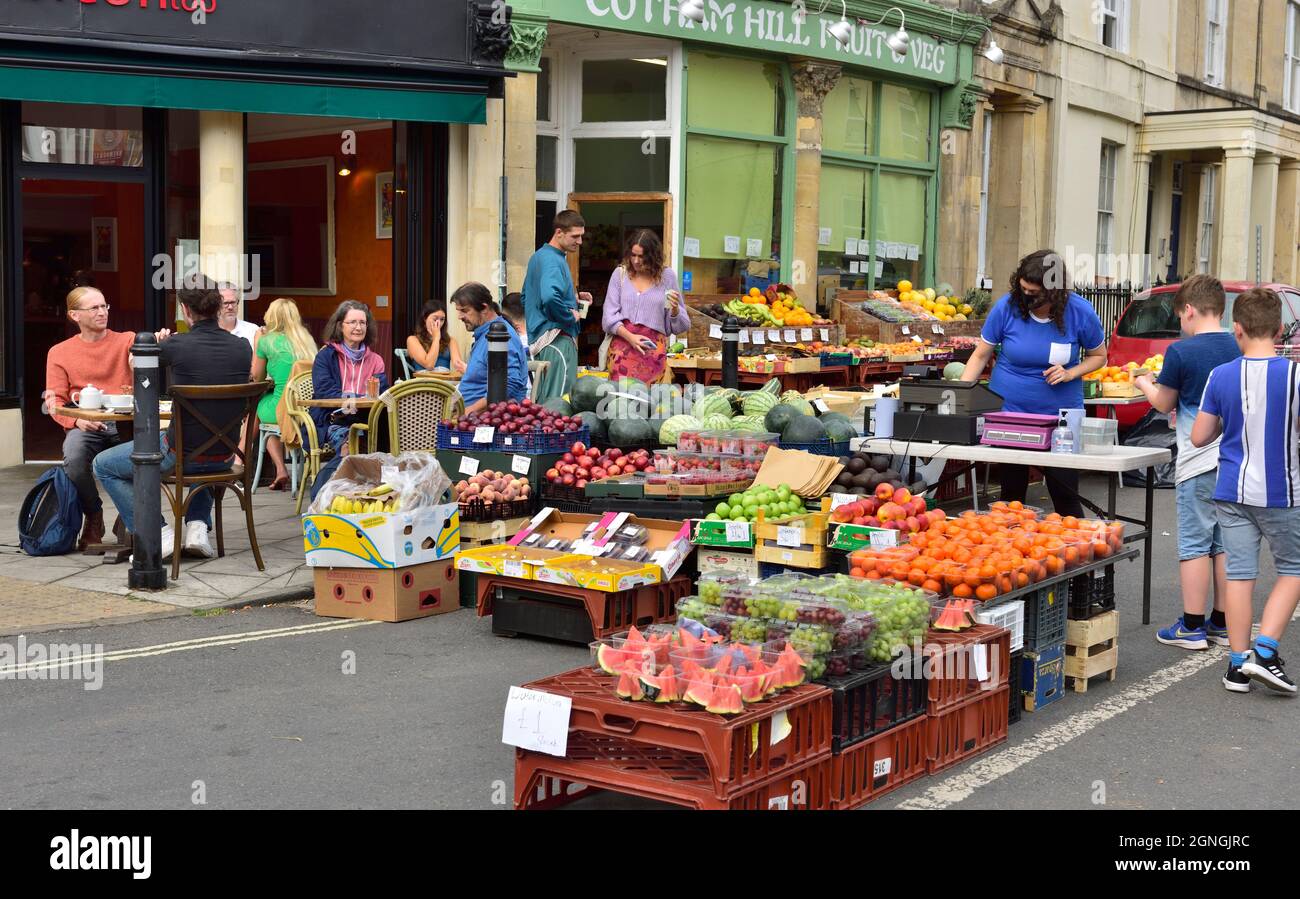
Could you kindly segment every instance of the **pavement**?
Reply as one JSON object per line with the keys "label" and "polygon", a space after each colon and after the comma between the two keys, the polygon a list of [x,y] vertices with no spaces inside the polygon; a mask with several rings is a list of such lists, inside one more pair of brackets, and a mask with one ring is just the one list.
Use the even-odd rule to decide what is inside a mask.
{"label": "pavement", "polygon": [[[104,557],[77,554],[53,557],[29,557],[18,547],[17,518],[23,499],[47,466],[34,464],[0,469],[0,579],[121,597],[184,609],[205,609],[299,599],[312,594],[312,573],[305,565],[299,519],[294,513],[294,498],[288,493],[259,489],[253,497],[255,527],[265,570],[258,571],[239,502],[228,494],[223,505],[226,556],[208,560],[186,558],[182,562],[180,577],[162,591],[131,590],[126,581],[130,563],[104,564]],[[10,633],[20,626],[15,607],[0,602],[0,633]],[[33,617],[41,606],[40,602],[25,609],[21,620],[38,627],[43,619]],[[103,489],[106,523],[111,526],[117,512]],[[58,596],[58,590],[47,590],[45,596]],[[51,622],[62,620],[52,611]]]}
{"label": "pavement", "polygon": [[[588,648],[533,639],[494,637],[490,621],[465,610],[399,624],[317,618],[309,601],[166,617],[58,631],[57,643],[102,645],[102,669],[56,680],[0,680],[0,732],[6,735],[6,764],[0,767],[0,806],[18,808],[510,808],[513,795],[513,750],[500,742],[504,703],[509,687],[588,663]],[[1222,651],[1193,653],[1156,644],[1153,631],[1179,615],[1173,491],[1158,491],[1152,626],[1140,625],[1141,562],[1123,563],[1116,569],[1121,625],[1118,679],[1066,697],[1012,725],[1008,741],[970,762],[906,786],[866,808],[1015,808],[1212,809],[1295,807],[1299,803],[1300,700],[1256,688],[1248,695],[1228,694],[1219,683],[1226,661]],[[574,803],[574,808],[656,808],[656,803],[608,794]],[[1120,511],[1136,515],[1143,494],[1122,489]],[[1296,627],[1283,639],[1282,656],[1300,659]],[[1272,567],[1265,562],[1259,596],[1272,583]]]}

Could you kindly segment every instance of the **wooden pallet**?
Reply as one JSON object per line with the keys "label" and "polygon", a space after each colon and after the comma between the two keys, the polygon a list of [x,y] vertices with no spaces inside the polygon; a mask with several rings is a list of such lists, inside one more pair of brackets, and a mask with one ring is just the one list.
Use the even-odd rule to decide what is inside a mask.
{"label": "wooden pallet", "polygon": [[1116,679],[1118,655],[1118,611],[1110,611],[1086,620],[1070,620],[1067,624],[1065,670],[1066,683],[1072,685],[1076,693],[1087,693],[1089,680],[1105,674],[1109,682]]}

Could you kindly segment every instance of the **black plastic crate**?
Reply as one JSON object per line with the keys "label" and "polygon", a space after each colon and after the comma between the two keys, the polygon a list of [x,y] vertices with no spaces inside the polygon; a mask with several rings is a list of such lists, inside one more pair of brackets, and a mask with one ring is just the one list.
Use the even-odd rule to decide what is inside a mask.
{"label": "black plastic crate", "polygon": [[1023,648],[1011,654],[1009,678],[1010,689],[1009,700],[1009,723],[1016,723],[1021,719],[1023,708],[1021,689],[1022,674],[1021,670],[1024,654]]}
{"label": "black plastic crate", "polygon": [[532,514],[536,509],[536,494],[530,493],[529,498],[505,502],[486,503],[480,497],[460,501],[458,505],[461,522],[485,522],[511,519]]}
{"label": "black plastic crate", "polygon": [[593,638],[592,625],[588,613],[581,603],[562,598],[543,599],[533,598],[523,591],[505,591],[503,595],[496,597],[493,603],[492,634],[514,637],[520,635],[537,636],[570,643],[589,643]]}
{"label": "black plastic crate", "polygon": [[640,518],[674,521],[684,521],[688,519],[702,519],[715,510],[719,502],[726,497],[700,498],[684,498],[672,500],[659,500],[647,499],[637,500],[615,497],[598,497],[590,500],[591,511],[601,513],[610,511],[628,512]]}
{"label": "black plastic crate", "polygon": [[833,692],[832,751],[837,753],[926,713],[928,702],[928,686],[923,677],[895,678],[892,666],[880,665],[858,673],[820,681]]}
{"label": "black plastic crate", "polygon": [[1077,576],[1070,581],[1070,592],[1068,608],[1068,617],[1072,620],[1086,620],[1108,611],[1114,610],[1116,606],[1115,585],[1115,566],[1111,564],[1100,570]]}
{"label": "black plastic crate", "polygon": [[461,570],[457,571],[458,579],[459,603],[462,608],[475,609],[477,604],[477,573],[472,571]]}
{"label": "black plastic crate", "polygon": [[1034,650],[1064,642],[1067,626],[1070,589],[1069,581],[1058,581],[1035,591],[1025,596],[1024,650]]}
{"label": "black plastic crate", "polygon": [[782,441],[779,445],[781,449],[803,451],[814,455],[833,456],[837,457],[847,455],[851,447],[851,442],[833,442],[827,437],[813,443],[795,443]]}

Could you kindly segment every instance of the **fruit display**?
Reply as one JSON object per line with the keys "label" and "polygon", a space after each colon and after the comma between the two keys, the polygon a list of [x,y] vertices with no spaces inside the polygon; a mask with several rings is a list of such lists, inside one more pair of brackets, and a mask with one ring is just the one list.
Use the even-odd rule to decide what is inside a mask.
{"label": "fruit display", "polygon": [[467,503],[476,499],[489,506],[496,504],[530,499],[532,489],[529,480],[525,477],[517,477],[509,473],[486,470],[478,473],[467,479],[463,479],[453,486],[453,499],[459,503]]}
{"label": "fruit display", "polygon": [[714,512],[709,514],[706,519],[711,521],[728,520],[753,522],[757,520],[759,511],[763,512],[765,520],[777,521],[804,514],[805,510],[803,499],[793,492],[788,485],[783,484],[775,488],[753,485],[740,494],[733,494],[718,504]]}
{"label": "fruit display", "polygon": [[891,323],[908,323],[920,321],[932,321],[937,320],[918,305],[910,302],[905,304],[883,292],[877,290],[867,299],[861,302],[859,306],[862,311],[879,320]]}
{"label": "fruit display", "polygon": [[648,450],[640,449],[627,453],[616,447],[602,451],[595,447],[589,447],[577,441],[545,475],[546,480],[553,484],[582,489],[590,482],[629,473],[649,471],[654,467]]}
{"label": "fruit display", "polygon": [[363,494],[348,496],[339,495],[334,497],[329,507],[329,511],[338,514],[358,514],[391,513],[400,511],[402,507],[400,497],[394,495],[394,487],[385,483],[377,486]]}
{"label": "fruit display", "polygon": [[1153,376],[1158,377],[1163,369],[1164,359],[1164,354],[1159,353],[1148,357],[1138,368],[1144,369],[1150,372]]}
{"label": "fruit display", "polygon": [[1130,362],[1123,366],[1105,366],[1083,376],[1083,380],[1091,380],[1106,383],[1114,383],[1127,384],[1132,382],[1139,368],[1138,363]]}
{"label": "fruit display", "polygon": [[957,599],[948,601],[938,613],[931,626],[935,630],[956,632],[973,627],[976,623],[974,618],[975,604],[974,600],[966,599]]}
{"label": "fruit display", "polygon": [[[881,504],[892,501],[894,492],[903,489],[905,485],[901,474],[890,466],[890,460],[887,456],[856,452],[839,460],[845,469],[835,481],[832,492],[876,498]],[[926,485],[918,483],[911,488],[905,502],[909,502],[914,494],[924,492]],[[925,511],[924,502],[919,511]],[[876,514],[872,509],[867,516]],[[882,488],[889,488],[888,495]]]}
{"label": "fruit display", "polygon": [[946,515],[941,508],[926,512],[927,504],[923,498],[913,497],[907,488],[893,488],[889,483],[880,483],[876,489],[875,495],[856,502],[843,505],[831,512],[831,521],[875,528],[885,528],[899,531],[904,534],[915,534],[929,530],[931,526],[945,520]]}
{"label": "fruit display", "polygon": [[700,309],[706,314],[723,322],[728,317],[735,317],[743,327],[808,327],[833,324],[804,306],[792,289],[786,285],[768,286],[766,292],[753,287],[746,296],[736,298],[725,304],[715,304]]}
{"label": "fruit display", "polygon": [[472,433],[477,427],[493,427],[497,434],[505,435],[556,434],[581,431],[583,421],[575,416],[563,415],[530,400],[497,402],[474,413],[461,417],[453,423],[457,431]]}

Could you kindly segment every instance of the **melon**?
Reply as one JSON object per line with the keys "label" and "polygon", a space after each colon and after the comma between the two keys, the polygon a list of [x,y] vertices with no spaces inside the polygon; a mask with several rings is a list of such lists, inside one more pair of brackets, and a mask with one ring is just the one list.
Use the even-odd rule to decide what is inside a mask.
{"label": "melon", "polygon": [[751,671],[743,667],[738,670],[736,676],[738,689],[740,690],[743,703],[754,703],[762,701],[765,697],[764,681],[761,672]]}
{"label": "melon", "polygon": [[641,684],[639,675],[625,671],[619,675],[619,679],[616,689],[616,694],[621,698],[632,701],[641,701],[646,697]]}
{"label": "melon", "polygon": [[574,386],[570,393],[570,403],[575,412],[595,412],[602,401],[613,389],[608,380],[591,376],[584,376],[576,379]]}
{"label": "melon", "polygon": [[803,414],[810,416],[814,415],[814,408],[802,395],[795,391],[786,391],[781,398],[781,402],[793,406]]}
{"label": "melon", "polygon": [[754,416],[747,415],[734,418],[731,422],[731,429],[749,433],[760,433],[764,432],[765,426],[764,417],[755,415]]}
{"label": "melon", "polygon": [[606,422],[594,411],[577,412],[577,416],[590,431],[590,444],[595,445],[603,445],[607,443],[607,431]]}
{"label": "melon", "polygon": [[676,446],[678,438],[684,430],[699,430],[704,428],[703,423],[692,415],[677,415],[665,420],[659,431],[659,442],[666,446]]}
{"label": "melon", "polygon": [[690,675],[690,679],[687,683],[686,688],[682,693],[682,700],[701,706],[707,706],[712,698],[713,689],[712,680],[708,677],[707,673]]}
{"label": "melon", "polygon": [[543,407],[555,413],[556,415],[566,417],[572,416],[574,412],[572,405],[561,397],[554,397],[547,400],[543,403]]}
{"label": "melon", "polygon": [[827,421],[823,418],[819,420],[823,425],[830,440],[835,443],[845,443],[854,439],[859,436],[853,425],[846,421],[835,420]]}
{"label": "melon", "polygon": [[691,414],[695,417],[703,420],[712,413],[731,417],[731,401],[725,394],[720,392],[710,394],[698,400],[693,407]]}
{"label": "melon", "polygon": [[609,415],[610,419],[623,418],[648,418],[650,414],[651,400],[649,387],[638,379],[625,377],[619,379],[610,392]]}
{"label": "melon", "polygon": [[965,370],[966,364],[961,362],[951,362],[944,367],[943,374],[943,379],[953,381],[961,380]]}
{"label": "melon", "polygon": [[763,392],[770,393],[775,396],[779,397],[781,393],[781,382],[776,378],[772,378],[759,389]]}
{"label": "melon", "polygon": [[765,416],[767,412],[777,405],[779,401],[777,397],[771,393],[760,391],[750,394],[744,401],[742,409],[745,416]]}
{"label": "melon", "polygon": [[608,422],[607,427],[608,444],[621,449],[633,449],[650,447],[656,439],[656,435],[648,421],[643,418],[616,418]]}
{"label": "melon", "polygon": [[675,674],[674,667],[670,665],[661,670],[657,680],[658,693],[654,698],[654,702],[661,703],[680,701],[680,686]]}
{"label": "melon", "polygon": [[827,412],[819,416],[820,420],[825,424],[828,424],[832,421],[837,420],[852,424],[852,420],[847,416],[841,413],[835,412]]}
{"label": "melon", "polygon": [[764,426],[768,432],[781,434],[789,422],[802,414],[796,407],[786,403],[780,403],[769,410],[764,419]]}
{"label": "melon", "polygon": [[732,429],[732,420],[729,416],[718,414],[710,414],[702,419],[702,424],[705,430],[713,431],[728,430]]}
{"label": "melon", "polygon": [[815,444],[828,437],[827,427],[819,420],[810,415],[792,418],[781,433],[781,443],[786,444]]}
{"label": "melon", "polygon": [[618,649],[607,643],[601,643],[597,650],[596,661],[599,668],[607,674],[616,674],[621,670],[626,659],[626,654],[622,649]]}
{"label": "melon", "polygon": [[716,714],[727,715],[741,714],[745,709],[740,687],[734,684],[720,685],[713,690],[706,707],[706,711]]}

